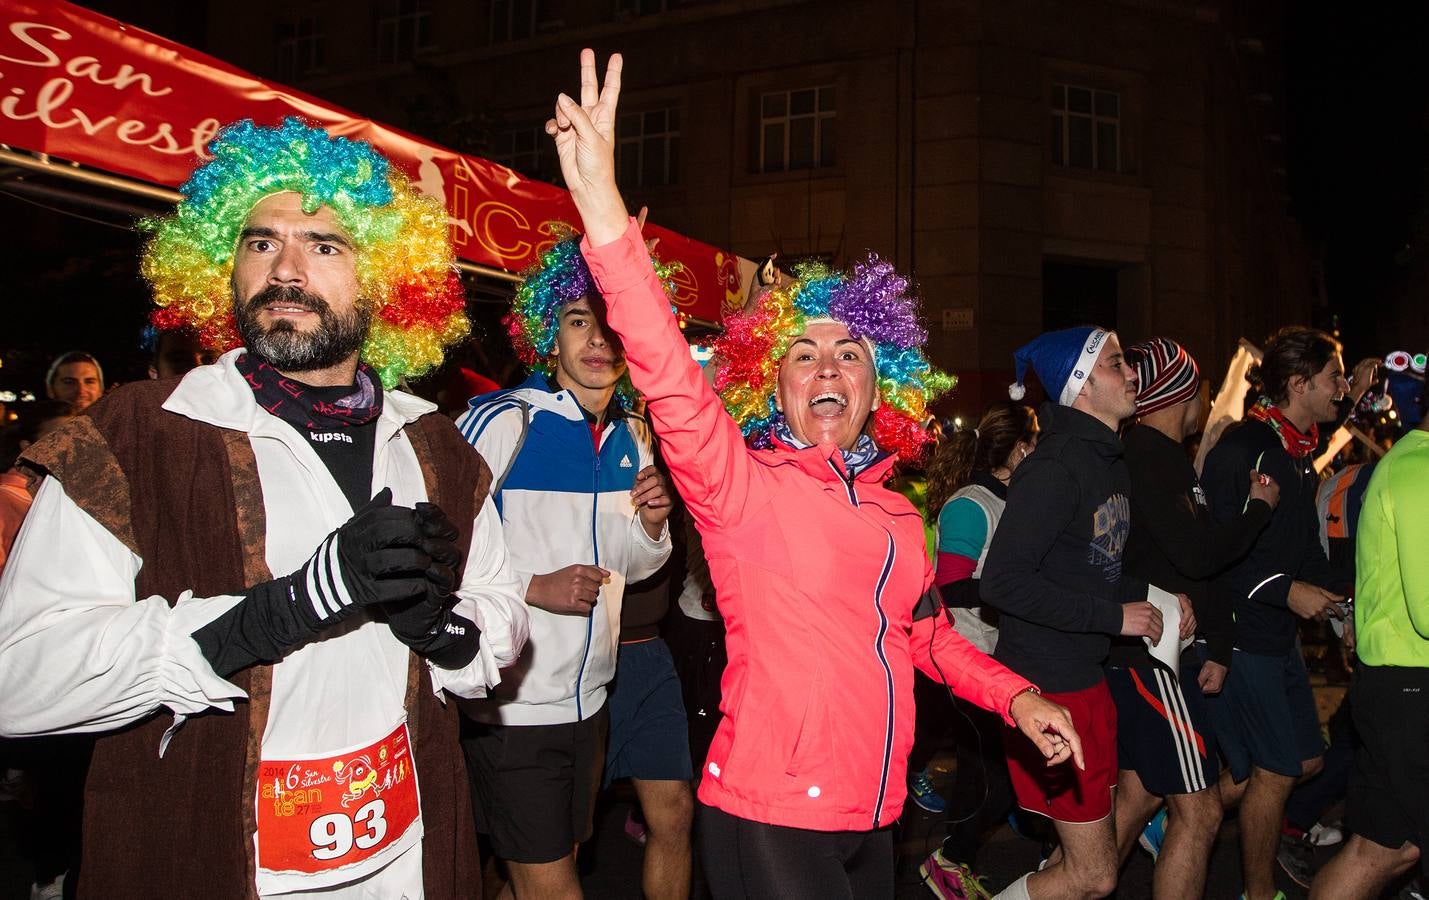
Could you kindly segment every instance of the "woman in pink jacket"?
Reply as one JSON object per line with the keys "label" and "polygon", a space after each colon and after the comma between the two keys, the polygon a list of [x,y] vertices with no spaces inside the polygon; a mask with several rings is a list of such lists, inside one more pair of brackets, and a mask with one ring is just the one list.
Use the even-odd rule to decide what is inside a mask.
{"label": "woman in pink jacket", "polygon": [[876,258],[846,274],[815,271],[765,296],[757,308],[728,323],[720,375],[724,404],[692,361],[635,222],[630,219],[614,180],[613,140],[621,61],[614,55],[600,88],[592,51],[581,54],[581,103],[561,94],[546,131],[555,137],[562,170],[584,224],[583,252],[607,305],[610,329],[623,341],[632,381],[643,394],[672,476],[701,533],[726,630],[729,664],[722,681],[724,719],[709,750],[699,791],[702,848],[708,880],[716,897],[892,897],[895,855],[889,828],[904,808],[906,759],[913,737],[913,666],[968,700],[999,714],[1038,744],[1050,765],[1080,758],[1080,746],[1064,709],[1040,697],[1033,686],[971,646],[939,614],[920,516],[905,498],[883,487],[898,452],[922,451],[921,414],[929,392],[950,382],[927,366],[907,284]]}

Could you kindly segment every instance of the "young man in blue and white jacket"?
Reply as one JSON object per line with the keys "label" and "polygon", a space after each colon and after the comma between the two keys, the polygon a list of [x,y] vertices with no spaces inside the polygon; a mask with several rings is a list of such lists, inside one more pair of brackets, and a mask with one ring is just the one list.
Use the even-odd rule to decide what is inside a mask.
{"label": "young man in blue and white jacket", "polygon": [[531,614],[530,638],[524,655],[487,698],[463,705],[469,720],[462,736],[478,807],[478,826],[508,865],[515,896],[580,897],[574,849],[589,836],[610,723],[606,688],[615,675],[623,586],[655,574],[672,552],[666,521],[672,508],[664,479],[654,467],[651,429],[632,409],[634,395],[625,376],[624,348],[602,328],[603,306],[574,238],[553,247],[519,287],[508,322],[516,350],[533,373],[520,387],[476,397],[456,424],[493,470],[492,491]]}

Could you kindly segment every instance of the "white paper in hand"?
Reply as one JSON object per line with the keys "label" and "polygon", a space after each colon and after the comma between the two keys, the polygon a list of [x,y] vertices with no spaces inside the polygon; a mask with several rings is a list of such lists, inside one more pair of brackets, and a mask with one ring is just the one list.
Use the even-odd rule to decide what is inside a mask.
{"label": "white paper in hand", "polygon": [[1143,637],[1153,658],[1170,669],[1175,676],[1179,679],[1179,658],[1182,650],[1191,643],[1190,638],[1183,642],[1179,637],[1181,622],[1181,611],[1179,597],[1153,585],[1149,585],[1147,600],[1161,612],[1163,619],[1163,628],[1160,641],[1153,644],[1149,637]]}
{"label": "white paper in hand", "polygon": [[599,592],[597,606],[604,608],[608,621],[613,651],[618,650],[625,578],[622,573],[612,568],[606,569],[610,573]]}

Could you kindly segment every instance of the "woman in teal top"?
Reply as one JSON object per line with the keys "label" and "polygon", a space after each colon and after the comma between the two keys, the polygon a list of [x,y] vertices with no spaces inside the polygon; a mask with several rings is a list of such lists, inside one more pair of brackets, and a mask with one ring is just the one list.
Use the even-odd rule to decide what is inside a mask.
{"label": "woman in teal top", "polygon": [[[927,507],[929,516],[936,514],[936,582],[955,628],[978,648],[991,655],[998,637],[993,610],[983,610],[977,593],[982,564],[1005,504],[1007,485],[1014,470],[1036,446],[1039,423],[1032,407],[1004,402],[992,407],[973,429],[958,432],[942,445],[928,470]],[[957,778],[947,800],[947,832],[942,846],[919,867],[926,884],[939,898],[988,896],[970,871],[986,825],[1003,821],[1014,804],[1001,743],[1001,720],[954,698],[948,693],[958,714],[952,718],[957,740]]]}

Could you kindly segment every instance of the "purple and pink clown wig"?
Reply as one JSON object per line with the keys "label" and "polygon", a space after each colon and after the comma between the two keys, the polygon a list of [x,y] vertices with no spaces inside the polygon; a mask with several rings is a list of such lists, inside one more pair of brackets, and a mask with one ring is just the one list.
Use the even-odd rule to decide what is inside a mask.
{"label": "purple and pink clown wig", "polygon": [[794,339],[803,333],[810,320],[831,319],[845,325],[853,338],[865,341],[872,347],[880,405],[873,414],[870,433],[879,447],[916,463],[934,438],[924,427],[928,401],[953,387],[957,379],[932,367],[922,351],[928,335],[918,320],[917,300],[907,279],[896,273],[890,264],[873,255],[845,271],[833,271],[820,263],[795,267],[795,280],[765,294],[753,311],[727,319],[724,332],[713,349],[719,366],[715,386],[727,409],[753,446],[770,447],[772,428],[778,416],[774,398],[780,364]]}

